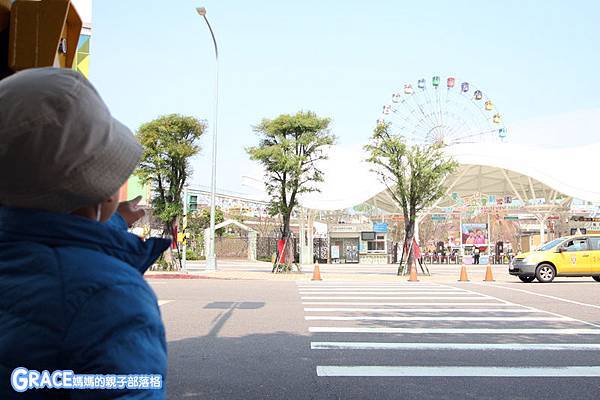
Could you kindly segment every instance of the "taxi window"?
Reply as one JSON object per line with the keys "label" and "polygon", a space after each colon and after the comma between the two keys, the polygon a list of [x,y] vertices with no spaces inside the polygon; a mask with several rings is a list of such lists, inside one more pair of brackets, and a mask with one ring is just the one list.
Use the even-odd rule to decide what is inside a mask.
{"label": "taxi window", "polygon": [[569,252],[582,251],[586,251],[588,248],[587,243],[587,239],[585,238],[577,238],[575,239],[569,240],[565,245],[565,251]]}
{"label": "taxi window", "polygon": [[600,237],[592,237],[594,238],[589,238],[590,246],[590,250],[600,250]]}

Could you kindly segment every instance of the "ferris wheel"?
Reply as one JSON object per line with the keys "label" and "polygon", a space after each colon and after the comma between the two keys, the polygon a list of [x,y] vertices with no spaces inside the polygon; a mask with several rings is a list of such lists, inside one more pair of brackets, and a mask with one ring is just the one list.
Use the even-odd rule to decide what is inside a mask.
{"label": "ferris wheel", "polygon": [[392,94],[391,102],[383,106],[382,117],[378,119],[377,124],[389,124],[394,133],[400,134],[412,143],[441,143],[448,145],[467,143],[494,142],[502,142],[506,140],[507,132],[502,116],[487,95],[467,81],[460,82],[453,77],[449,77],[444,80],[439,76],[434,76],[429,82],[423,78],[418,80],[416,85],[409,83],[404,85],[403,90]]}

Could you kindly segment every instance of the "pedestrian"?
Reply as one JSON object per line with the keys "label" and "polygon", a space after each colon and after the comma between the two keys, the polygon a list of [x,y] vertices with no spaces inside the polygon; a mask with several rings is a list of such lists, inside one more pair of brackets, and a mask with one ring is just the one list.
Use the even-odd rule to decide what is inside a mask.
{"label": "pedestrian", "polygon": [[480,264],[480,250],[478,246],[476,245],[475,244],[473,251],[473,256],[474,264]]}
{"label": "pedestrian", "polygon": [[127,231],[127,227],[143,215],[134,202],[118,203],[118,191],[138,164],[143,151],[131,131],[113,117],[90,82],[79,73],[68,69],[42,68],[22,71],[0,82],[0,238],[0,399],[20,398],[28,393],[16,393],[12,378],[18,366],[39,371],[69,370],[76,374],[151,376],[155,390],[135,390],[131,388],[100,390],[93,389],[77,390],[37,389],[24,398],[47,399],[99,399],[128,398],[163,399],[167,365],[165,333],[155,294],[142,275],[170,244],[170,240],[154,238],[144,241]]}

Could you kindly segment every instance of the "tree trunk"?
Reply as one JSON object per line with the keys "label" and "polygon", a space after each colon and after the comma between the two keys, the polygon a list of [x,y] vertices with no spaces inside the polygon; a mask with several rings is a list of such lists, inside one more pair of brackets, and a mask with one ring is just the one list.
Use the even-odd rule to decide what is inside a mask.
{"label": "tree trunk", "polygon": [[404,254],[407,264],[409,271],[414,261],[414,249],[412,245],[414,237],[415,229],[415,222],[414,217],[410,216],[412,217],[405,223],[405,235],[404,244],[406,251]]}
{"label": "tree trunk", "polygon": [[281,233],[281,239],[284,240],[290,236],[290,225],[291,215],[289,214],[284,214],[283,217],[283,223]]}
{"label": "tree trunk", "polygon": [[282,235],[281,238],[283,241],[287,240],[284,250],[285,267],[284,270],[291,271],[294,257],[293,239],[291,236],[290,224],[291,218],[291,213],[289,214],[284,214],[283,217]]}
{"label": "tree trunk", "polygon": [[[169,246],[163,254],[164,259],[166,264],[166,270],[177,270],[177,261],[174,255],[172,250],[172,246]],[[174,224],[166,223],[164,229],[163,236],[168,237],[172,237],[172,240],[177,244],[176,239],[174,232]]]}

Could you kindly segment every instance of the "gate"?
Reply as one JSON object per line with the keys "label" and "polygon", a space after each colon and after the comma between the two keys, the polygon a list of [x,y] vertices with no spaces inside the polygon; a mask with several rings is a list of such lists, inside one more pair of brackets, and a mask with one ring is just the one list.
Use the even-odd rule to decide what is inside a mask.
{"label": "gate", "polygon": [[328,262],[329,250],[329,243],[328,239],[324,238],[313,238],[313,256],[316,263],[324,264]]}

